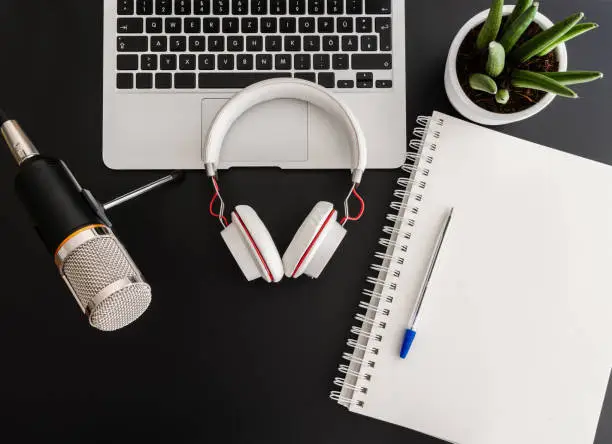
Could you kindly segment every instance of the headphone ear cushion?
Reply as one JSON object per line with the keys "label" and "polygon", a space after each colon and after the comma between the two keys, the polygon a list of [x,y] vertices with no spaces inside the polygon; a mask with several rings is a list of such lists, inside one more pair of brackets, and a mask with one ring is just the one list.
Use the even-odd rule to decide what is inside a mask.
{"label": "headphone ear cushion", "polygon": [[269,282],[278,282],[282,279],[284,269],[280,255],[268,230],[253,208],[249,206],[237,206],[232,213],[232,223],[222,231],[222,237],[246,278],[250,281],[260,277]]}
{"label": "headphone ear cushion", "polygon": [[319,202],[307,217],[298,230],[283,256],[283,264],[286,276],[296,278],[304,274],[317,279],[340,244],[347,231],[337,222],[337,212],[330,202]]}

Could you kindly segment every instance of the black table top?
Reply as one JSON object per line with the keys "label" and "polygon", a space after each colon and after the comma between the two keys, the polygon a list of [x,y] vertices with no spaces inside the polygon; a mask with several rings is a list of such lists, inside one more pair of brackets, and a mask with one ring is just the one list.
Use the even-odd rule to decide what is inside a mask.
{"label": "black table top", "polygon": [[[139,442],[318,443],[385,443],[420,444],[440,442],[411,431],[346,412],[328,398],[353,318],[399,171],[368,171],[361,189],[369,207],[363,221],[352,225],[341,250],[319,280],[302,279],[271,286],[261,281],[249,284],[242,279],[219,234],[218,222],[208,216],[209,184],[202,173],[190,173],[181,188],[167,188],[110,213],[122,239],[154,288],[154,303],[141,320],[116,334],[102,334],[89,327],[63,284],[13,192],[14,164],[8,152],[0,156],[0,237],[3,249],[0,319],[1,437],[18,436],[20,443],[42,438],[47,442]],[[64,159],[82,182],[103,201],[160,176],[160,172],[119,172],[107,170],[101,158],[102,83],[102,1],[1,0],[0,5],[0,105],[15,115],[43,152]],[[488,0],[407,2],[407,126],[412,129],[416,116],[436,109],[453,114],[443,88],[443,70],[448,47],[457,30],[470,16],[488,6]],[[282,252],[314,202],[325,199],[340,203],[346,191],[346,172],[244,170],[225,173],[223,182],[228,202],[249,202],[258,209]],[[612,165],[609,110],[612,97],[609,81],[605,80],[580,87],[581,100],[558,99],[544,112],[530,120],[500,129],[507,133]],[[559,1],[543,3],[543,12],[555,21],[581,9],[602,28],[569,44],[569,64],[572,69],[595,69],[612,73],[609,44],[612,40],[612,2],[602,0]],[[612,442],[612,402],[610,398],[602,415],[598,443]]]}

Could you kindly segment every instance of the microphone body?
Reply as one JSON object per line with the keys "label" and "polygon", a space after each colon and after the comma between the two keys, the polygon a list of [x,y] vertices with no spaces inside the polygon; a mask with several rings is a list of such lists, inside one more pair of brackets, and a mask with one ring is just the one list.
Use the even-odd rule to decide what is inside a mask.
{"label": "microphone body", "polygon": [[20,168],[15,181],[16,193],[28,212],[44,245],[53,256],[60,274],[92,326],[103,331],[117,330],[131,323],[143,314],[151,302],[151,289],[124,247],[112,231],[110,223],[102,207],[89,191],[82,188],[65,164],[60,160],[40,155],[15,121],[5,121],[1,127],[2,133]]}
{"label": "microphone body", "polygon": [[20,168],[15,180],[15,188],[17,195],[30,215],[43,242],[50,253],[54,254],[62,243],[74,233],[84,227],[102,225],[106,224],[93,210],[91,206],[83,197],[83,191],[63,162],[56,159],[40,156],[30,158],[21,164]]}

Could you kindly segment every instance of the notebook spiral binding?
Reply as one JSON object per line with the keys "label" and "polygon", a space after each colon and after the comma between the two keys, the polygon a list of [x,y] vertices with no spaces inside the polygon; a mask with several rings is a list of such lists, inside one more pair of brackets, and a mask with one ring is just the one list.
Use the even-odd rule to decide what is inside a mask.
{"label": "notebook spiral binding", "polygon": [[366,282],[374,287],[363,289],[362,294],[370,299],[359,303],[359,311],[354,318],[362,324],[351,328],[351,336],[347,341],[348,350],[342,357],[347,362],[340,365],[338,369],[340,374],[333,383],[341,389],[330,392],[330,398],[347,408],[356,407],[361,408],[365,406],[369,383],[373,377],[377,357],[383,345],[386,323],[385,319],[391,314],[393,300],[399,295],[394,294],[404,261],[404,253],[408,251],[410,240],[417,222],[420,202],[424,201],[424,193],[434,160],[437,147],[437,140],[441,135],[441,129],[444,125],[444,119],[433,120],[425,116],[419,116],[413,133],[414,137],[409,143],[409,149],[402,170],[411,176],[398,179],[399,189],[394,192],[395,200],[390,203],[390,208],[393,212],[387,215],[387,220],[393,224],[383,227],[384,238],[380,238],[379,243],[386,250],[375,254],[375,258],[382,262],[371,265],[370,269],[378,274],[366,278]]}

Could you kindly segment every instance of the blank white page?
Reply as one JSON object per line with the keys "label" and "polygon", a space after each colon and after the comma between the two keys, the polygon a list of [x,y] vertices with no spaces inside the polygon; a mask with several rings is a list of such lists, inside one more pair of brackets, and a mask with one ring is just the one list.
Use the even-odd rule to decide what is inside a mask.
{"label": "blank white page", "polygon": [[[458,444],[589,444],[593,443],[612,364],[612,167],[523,141],[437,113],[432,118],[445,120],[439,139],[429,141],[438,144],[428,177],[418,177],[427,182],[412,237],[406,244],[405,262],[397,286],[378,355],[367,354],[366,358],[376,363],[366,393],[354,394],[365,403],[350,410],[410,428]],[[415,341],[406,361],[398,358],[401,341],[438,231],[451,206],[455,210],[420,313]]]}

